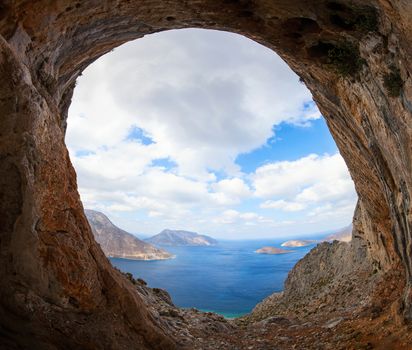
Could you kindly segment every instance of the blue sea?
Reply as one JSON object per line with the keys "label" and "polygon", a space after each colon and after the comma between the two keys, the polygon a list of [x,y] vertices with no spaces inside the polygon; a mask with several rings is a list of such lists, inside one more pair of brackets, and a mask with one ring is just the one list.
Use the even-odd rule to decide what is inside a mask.
{"label": "blue sea", "polygon": [[250,240],[246,241],[220,241],[217,246],[205,247],[162,247],[177,256],[172,260],[142,261],[114,258],[110,259],[113,265],[123,271],[132,273],[134,277],[144,279],[150,287],[155,287],[165,289],[169,292],[175,304],[180,307],[187,308],[194,307],[203,311],[212,311],[229,318],[237,317],[251,311],[255,305],[274,292],[282,291],[287,274],[292,268],[315,244],[299,248],[286,248],[294,251],[288,254],[272,255],[258,254],[253,251],[264,246],[272,246],[279,247],[283,240]]}

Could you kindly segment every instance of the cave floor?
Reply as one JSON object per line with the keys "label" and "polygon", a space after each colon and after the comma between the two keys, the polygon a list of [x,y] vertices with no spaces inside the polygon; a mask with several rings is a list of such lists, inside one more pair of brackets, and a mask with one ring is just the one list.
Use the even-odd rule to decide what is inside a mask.
{"label": "cave floor", "polygon": [[[259,314],[256,310],[247,316],[232,320],[228,320],[219,315],[208,312],[201,312],[195,309],[182,309],[175,306],[166,291],[155,288],[151,288],[134,281],[136,289],[139,294],[145,294],[153,313],[158,321],[176,341],[179,349],[204,350],[233,350],[238,349],[269,350],[306,349],[310,350],[331,349],[341,350],[354,349],[408,350],[412,349],[412,325],[403,324],[394,308],[395,304],[391,302],[399,292],[393,276],[389,276],[385,283],[380,284],[374,291],[375,296],[369,304],[364,303],[362,307],[348,305],[343,309],[330,304],[322,304],[315,310],[306,315],[299,314],[297,309],[290,305],[288,311],[280,314],[274,309],[270,316]],[[346,295],[335,295],[336,300]]]}
{"label": "cave floor", "polygon": [[199,333],[194,349],[252,349],[256,350],[293,349],[334,349],[338,350],[359,349],[412,350],[412,336],[411,329],[405,326],[401,327],[391,320],[390,315],[384,315],[372,320],[373,315],[351,318],[352,315],[334,316],[330,319],[326,315],[315,320],[295,320],[282,317],[273,317],[257,323],[246,325],[238,324],[228,332],[218,332],[204,338]]}

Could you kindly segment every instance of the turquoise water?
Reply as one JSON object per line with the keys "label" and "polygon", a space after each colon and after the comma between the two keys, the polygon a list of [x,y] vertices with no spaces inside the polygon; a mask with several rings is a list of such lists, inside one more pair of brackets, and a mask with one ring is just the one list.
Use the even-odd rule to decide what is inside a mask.
{"label": "turquoise water", "polygon": [[110,259],[113,265],[123,271],[132,273],[135,278],[143,278],[149,286],[165,289],[170,293],[174,303],[178,306],[186,308],[194,307],[203,311],[213,311],[229,318],[237,317],[251,311],[256,304],[274,292],[281,291],[288,273],[298,260],[302,258],[315,244],[305,247],[289,249],[295,251],[287,254],[272,255],[257,254],[253,251],[267,245],[280,247],[282,241],[268,240],[261,240],[257,241],[224,241],[213,247],[164,247],[170,252],[176,255],[175,259],[152,261],[140,261],[114,258]]}

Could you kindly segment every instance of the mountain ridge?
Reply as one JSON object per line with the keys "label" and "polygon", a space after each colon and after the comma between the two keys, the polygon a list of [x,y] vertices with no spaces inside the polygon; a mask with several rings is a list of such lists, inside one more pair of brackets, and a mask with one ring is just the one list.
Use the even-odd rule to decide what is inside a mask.
{"label": "mountain ridge", "polygon": [[151,244],[146,242],[123,230],[114,225],[106,215],[97,211],[89,209],[85,209],[85,213],[91,227],[94,237],[101,247],[106,256],[110,257],[131,259],[136,260],[161,260],[173,258],[174,256],[165,250],[155,247]]}
{"label": "mountain ridge", "polygon": [[286,241],[281,244],[282,247],[304,247],[314,243],[331,242],[335,241],[350,242],[352,239],[352,235],[353,225],[352,224],[336,230],[321,239],[298,239],[290,240]]}
{"label": "mountain ridge", "polygon": [[188,231],[182,230],[178,230],[164,229],[159,233],[149,238],[145,239],[145,241],[154,244],[170,246],[210,246],[215,245],[219,242],[213,238],[206,235],[202,235],[195,232]]}

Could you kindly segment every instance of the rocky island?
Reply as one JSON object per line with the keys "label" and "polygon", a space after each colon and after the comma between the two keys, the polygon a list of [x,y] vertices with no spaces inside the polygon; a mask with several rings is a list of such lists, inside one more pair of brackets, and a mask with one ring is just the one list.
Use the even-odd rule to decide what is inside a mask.
{"label": "rocky island", "polygon": [[205,235],[201,235],[195,232],[186,231],[182,230],[174,230],[166,229],[158,234],[150,238],[146,239],[146,241],[156,245],[177,246],[209,246],[216,245],[218,242],[214,239],[210,237]]}
{"label": "rocky island", "polygon": [[173,258],[174,256],[165,250],[154,247],[154,246],[139,239],[133,235],[119,228],[112,223],[107,216],[100,212],[86,209],[85,213],[91,227],[93,235],[101,247],[106,256],[111,257],[141,260],[160,260]]}
{"label": "rocky island", "polygon": [[287,250],[279,248],[267,246],[256,250],[255,253],[262,254],[267,254],[274,255],[281,254],[285,254],[293,252],[292,250]]}

